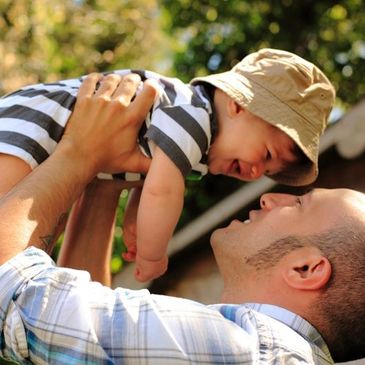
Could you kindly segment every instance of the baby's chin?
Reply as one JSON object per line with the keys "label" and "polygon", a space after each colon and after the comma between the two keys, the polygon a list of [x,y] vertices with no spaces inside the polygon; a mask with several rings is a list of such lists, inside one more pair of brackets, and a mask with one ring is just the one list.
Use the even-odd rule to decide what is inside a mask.
{"label": "baby's chin", "polygon": [[211,165],[208,164],[208,170],[210,174],[214,175],[218,175],[223,174],[220,170]]}

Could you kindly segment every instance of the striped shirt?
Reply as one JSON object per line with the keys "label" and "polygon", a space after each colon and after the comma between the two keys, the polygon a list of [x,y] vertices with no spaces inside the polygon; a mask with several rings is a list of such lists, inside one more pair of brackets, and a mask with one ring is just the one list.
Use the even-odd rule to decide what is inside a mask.
{"label": "striped shirt", "polygon": [[0,356],[25,364],[141,364],[258,364],[269,365],[292,364],[309,364],[316,365],[333,364],[328,348],[315,328],[302,318],[280,307],[263,304],[244,304],[238,305],[220,304],[207,306],[190,300],[151,294],[146,289],[137,291],[120,288],[113,290],[91,281],[88,272],[56,267],[50,258],[41,250],[31,247],[0,266]]}
{"label": "striped shirt", "polygon": [[[143,80],[150,79],[156,80],[159,88],[159,94],[139,133],[138,142],[143,153],[148,157],[152,157],[156,145],[164,151],[180,170],[185,178],[192,172],[199,176],[207,174],[207,154],[215,130],[211,101],[206,91],[202,85],[192,86],[174,78],[165,77],[153,72],[127,69],[112,72],[121,75],[125,75],[131,72],[138,73]],[[63,134],[65,126],[75,105],[77,93],[83,78],[60,81],[56,83],[40,84],[28,86],[5,96],[0,99],[0,153],[6,153],[20,158],[34,168],[44,161],[55,149]],[[128,174],[117,174],[113,177],[129,180],[137,180],[139,176]],[[99,177],[112,178],[105,174],[100,174]]]}

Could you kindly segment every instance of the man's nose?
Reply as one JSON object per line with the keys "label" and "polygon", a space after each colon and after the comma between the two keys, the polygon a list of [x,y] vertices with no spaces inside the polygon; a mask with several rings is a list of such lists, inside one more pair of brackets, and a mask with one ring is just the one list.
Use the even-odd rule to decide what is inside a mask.
{"label": "man's nose", "polygon": [[268,194],[263,194],[260,199],[260,205],[263,210],[271,210],[279,206],[290,206],[295,205],[296,197],[296,196],[288,194],[272,193],[266,193]]}

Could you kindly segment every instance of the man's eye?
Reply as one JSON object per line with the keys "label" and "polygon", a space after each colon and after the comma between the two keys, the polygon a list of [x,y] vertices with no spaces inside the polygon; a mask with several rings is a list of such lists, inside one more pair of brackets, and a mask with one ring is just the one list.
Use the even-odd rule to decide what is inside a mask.
{"label": "man's eye", "polygon": [[295,201],[296,205],[301,206],[302,206],[302,202],[300,198],[301,197],[297,197]]}

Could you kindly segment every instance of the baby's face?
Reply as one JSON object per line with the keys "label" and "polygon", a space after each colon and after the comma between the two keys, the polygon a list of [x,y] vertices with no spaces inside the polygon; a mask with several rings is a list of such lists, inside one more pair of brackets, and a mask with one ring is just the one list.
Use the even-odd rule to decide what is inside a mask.
{"label": "baby's face", "polygon": [[216,138],[209,151],[208,158],[208,162],[209,172],[213,174],[222,174],[246,181],[250,181],[260,178],[263,174],[270,175],[277,173],[287,164],[295,161],[297,158],[293,152],[295,144],[284,132],[244,109],[242,113],[238,114],[235,118],[219,121],[219,129]]}

